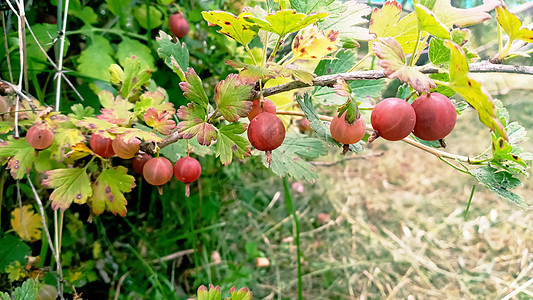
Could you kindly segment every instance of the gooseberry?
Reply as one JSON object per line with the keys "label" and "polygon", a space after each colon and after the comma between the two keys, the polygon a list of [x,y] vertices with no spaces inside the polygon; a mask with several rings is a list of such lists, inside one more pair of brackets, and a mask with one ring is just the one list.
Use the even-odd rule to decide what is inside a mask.
{"label": "gooseberry", "polygon": [[115,155],[115,153],[112,146],[112,139],[108,138],[101,134],[97,134],[97,132],[96,132],[92,134],[90,141],[90,145],[94,153],[95,153],[105,158],[111,157]]}
{"label": "gooseberry", "polygon": [[369,138],[369,142],[371,142],[380,136],[387,140],[392,141],[400,140],[408,136],[413,130],[415,126],[416,116],[414,109],[406,100],[398,98],[388,98],[379,102],[374,108],[371,115],[371,123],[375,133]]}
{"label": "gooseberry", "polygon": [[272,157],[271,151],[279,147],[283,142],[285,138],[285,128],[283,122],[274,114],[266,112],[263,112],[254,117],[251,121],[248,128],[248,138],[252,146],[257,149],[262,151],[266,151],[267,164],[271,165]]}
{"label": "gooseberry", "polygon": [[423,140],[432,141],[443,139],[445,137],[453,130],[456,122],[457,116],[455,108],[449,98],[439,93],[433,92],[435,93],[428,93],[420,96],[411,104],[416,114],[416,122],[414,128],[413,134],[417,137]]}
{"label": "gooseberry", "polygon": [[142,175],[143,173],[143,169],[145,164],[153,157],[148,154],[143,152],[141,153],[139,153],[133,158],[132,163],[133,168],[135,172]]}
{"label": "gooseberry", "polygon": [[[143,168],[143,176],[148,183],[155,186],[159,187],[164,184],[168,182],[172,178],[173,172],[173,167],[171,162],[167,159],[163,157],[158,157],[150,159],[146,162]],[[162,195],[162,190],[163,189],[159,188],[159,191]]]}
{"label": "gooseberry", "polygon": [[174,176],[180,181],[185,183],[185,193],[187,197],[190,195],[190,188],[189,183],[196,181],[200,177],[201,173],[201,166],[199,162],[195,158],[187,157],[183,157],[178,160],[174,166],[173,170],[174,172]]}
{"label": "gooseberry", "polygon": [[52,143],[54,135],[51,129],[38,125],[34,125],[29,128],[26,134],[26,140],[28,144],[37,150],[42,150],[50,146]]}
{"label": "gooseberry", "polygon": [[190,29],[189,24],[181,12],[174,14],[172,14],[169,18],[169,25],[170,29],[174,35],[178,38],[182,38],[186,36],[188,34],[189,30]]}
{"label": "gooseberry", "polygon": [[256,116],[261,113],[266,112],[273,114],[276,114],[276,107],[272,101],[266,98],[265,97],[262,107],[261,104],[260,99],[257,99],[252,102],[252,108],[249,114],[248,113],[248,118],[250,121]]}
{"label": "gooseberry", "polygon": [[125,159],[129,159],[134,157],[136,153],[140,150],[140,140],[136,138],[126,141],[124,139],[122,135],[119,135],[113,140],[112,145],[113,150],[118,157]]}

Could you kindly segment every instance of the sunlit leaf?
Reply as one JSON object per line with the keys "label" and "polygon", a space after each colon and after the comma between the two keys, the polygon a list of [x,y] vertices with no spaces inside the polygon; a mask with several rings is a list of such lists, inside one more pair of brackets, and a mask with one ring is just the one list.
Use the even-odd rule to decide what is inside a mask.
{"label": "sunlit leaf", "polygon": [[405,56],[399,43],[393,38],[378,38],[379,42],[377,42],[372,45],[372,49],[381,60],[380,64],[384,69],[384,73],[390,78],[397,78],[405,83],[409,82],[411,84],[412,88],[420,92],[429,92],[431,88],[435,88],[436,84],[430,78],[423,74],[415,68],[407,66]]}
{"label": "sunlit leaf", "polygon": [[127,168],[120,166],[119,167],[104,169],[94,183],[94,193],[88,200],[92,209],[92,212],[97,215],[101,214],[107,208],[114,214],[118,214],[123,217],[126,216],[127,211],[126,206],[127,202],[124,193],[128,193],[136,186],[134,177],[127,174]]}
{"label": "sunlit leaf", "polygon": [[54,136],[53,144],[51,146],[51,158],[58,160],[62,160],[65,156],[65,150],[78,143],[82,143],[86,141],[86,139],[82,133],[78,128],[72,128],[68,127],[62,127],[57,130]]}
{"label": "sunlit leaf", "polygon": [[143,66],[139,58],[135,56],[130,57],[125,59],[123,66],[124,66],[124,79],[120,90],[120,94],[123,98],[128,99],[135,97],[142,91],[142,87],[147,84],[151,77],[151,71]]}
{"label": "sunlit leaf", "polygon": [[226,79],[219,82],[216,86],[214,99],[217,105],[217,108],[225,119],[230,122],[237,122],[240,117],[246,117],[251,110],[252,102],[248,100],[252,89],[251,86],[243,84],[240,80],[237,74],[231,74],[226,77]]}
{"label": "sunlit leaf", "polygon": [[450,37],[449,29],[437,19],[434,13],[424,6],[419,4],[415,4],[415,8],[417,15],[418,22],[418,26],[419,30],[422,30],[427,32],[438,38],[447,39],[451,38]]}
{"label": "sunlit leaf", "polygon": [[[357,45],[357,40],[362,41],[374,39],[373,35],[369,34],[367,27],[361,27],[359,26],[368,23],[368,19],[364,17],[371,13],[371,8],[366,4],[355,0],[351,0],[343,3],[342,4],[340,13],[328,11],[331,15],[318,24],[318,27],[323,30],[331,30],[338,31],[341,43],[346,44],[350,43]],[[338,5],[336,0],[334,3]]]}
{"label": "sunlit leaf", "polygon": [[326,32],[319,30],[314,26],[300,32],[293,40],[292,47],[293,59],[304,59],[319,60],[323,57],[337,50],[336,44],[338,40],[339,32],[337,31],[330,30]]}
{"label": "sunlit leaf", "polygon": [[45,172],[46,178],[42,183],[43,186],[54,190],[50,196],[50,200],[52,201],[52,208],[58,210],[56,209],[66,210],[71,204],[73,202],[80,204],[84,204],[93,193],[90,180],[86,169],[78,168],[71,168],[69,169],[56,169]]}
{"label": "sunlit leaf", "polygon": [[70,158],[74,160],[77,160],[87,156],[91,154],[92,150],[83,143],[77,143],[71,147],[71,151],[68,152],[65,156]]}
{"label": "sunlit leaf", "polygon": [[36,214],[33,210],[31,205],[23,205],[22,208],[22,213],[19,207],[15,208],[11,213],[11,225],[13,229],[23,240],[28,241],[33,241],[40,240],[41,236],[41,230],[43,227],[42,220],[39,214]]}
{"label": "sunlit leaf", "polygon": [[158,142],[162,141],[162,138],[156,135],[155,133],[142,130],[137,128],[119,127],[115,127],[108,130],[108,131],[116,135],[121,135],[124,140],[129,141],[136,138],[148,142]]}
{"label": "sunlit leaf", "polygon": [[[106,131],[112,128],[118,127],[116,125],[107,121],[94,118],[91,117],[87,117],[77,122],[77,126],[84,127],[93,131]],[[111,136],[108,134],[104,134],[104,136],[109,138]]]}
{"label": "sunlit leaf", "polygon": [[522,21],[515,15],[508,11],[507,6],[503,5],[496,7],[496,18],[499,24],[507,34],[511,40],[520,40],[531,43],[533,42],[533,30],[528,28],[522,27]]}
{"label": "sunlit leaf", "polygon": [[238,17],[228,12],[222,11],[203,11],[202,15],[206,21],[208,21],[210,26],[214,26],[216,25],[221,27],[219,32],[230,37],[234,39],[241,44],[246,45],[257,35],[259,28],[248,22],[244,18],[248,16],[253,16],[249,13],[241,13]]}
{"label": "sunlit leaf", "polygon": [[147,110],[151,108],[155,108],[159,113],[165,112],[169,112],[171,114],[175,114],[174,104],[170,102],[166,102],[166,97],[163,89],[159,87],[153,92],[147,91],[140,96],[140,100],[135,103],[134,112],[137,116],[142,118],[147,111]]}
{"label": "sunlit leaf", "polygon": [[369,32],[376,35],[376,37],[369,46],[370,50],[372,47],[372,43],[377,41],[377,38],[391,37],[397,40],[403,50],[403,52],[408,54],[414,51],[417,41],[417,17],[416,12],[412,12],[400,20],[401,11],[401,5],[396,1],[389,0],[383,5],[382,9],[375,8],[372,13],[369,28]]}
{"label": "sunlit leaf", "polygon": [[101,114],[96,116],[96,118],[115,124],[120,125],[127,125],[133,117],[133,112],[129,111],[135,106],[120,95],[115,98],[111,92],[105,90],[98,93],[98,97],[103,108],[101,110]]}
{"label": "sunlit leaf", "polygon": [[450,75],[450,87],[463,97],[465,100],[477,110],[480,120],[483,124],[499,134],[502,137],[507,140],[508,138],[506,132],[496,115],[495,109],[492,100],[488,94],[483,92],[480,84],[468,76],[469,70],[469,66],[463,50],[456,44],[448,40],[444,44],[451,49],[451,56],[449,73]]}
{"label": "sunlit leaf", "polygon": [[259,66],[248,64],[241,62],[230,60],[226,60],[226,64],[231,66],[240,70],[239,77],[243,83],[248,84],[254,84],[263,78],[274,78],[279,75],[279,73],[267,67],[271,64],[267,62],[267,66]]}
{"label": "sunlit leaf", "polygon": [[242,159],[246,156],[250,154],[250,144],[248,140],[240,135],[245,132],[247,128],[247,124],[243,123],[235,123],[227,125],[220,128],[218,132],[216,150],[216,156],[219,157],[222,163],[227,166],[232,162],[233,156],[237,158]]}
{"label": "sunlit leaf", "polygon": [[252,298],[252,293],[248,288],[244,287],[240,289],[237,291],[235,287],[232,287],[230,290],[231,297],[230,300],[251,300]]}
{"label": "sunlit leaf", "polygon": [[447,28],[451,28],[454,26],[465,27],[480,23],[492,17],[487,13],[491,11],[500,4],[500,0],[484,0],[484,4],[472,8],[464,9],[453,7],[450,0],[421,0],[421,4],[431,10],[436,16],[439,21]]}
{"label": "sunlit leaf", "polygon": [[298,31],[314,23],[319,20],[328,16],[328,13],[312,13],[308,15],[302,13],[298,13],[294,10],[290,9],[277,11],[272,14],[266,15],[264,19],[256,17],[250,14],[244,15],[244,19],[259,26],[259,29],[275,33],[282,37],[290,33]]}

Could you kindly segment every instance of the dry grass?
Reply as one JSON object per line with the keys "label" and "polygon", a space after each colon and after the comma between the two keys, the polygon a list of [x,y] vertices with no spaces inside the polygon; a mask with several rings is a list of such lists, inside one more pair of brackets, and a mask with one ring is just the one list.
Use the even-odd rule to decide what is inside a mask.
{"label": "dry grass", "polygon": [[[301,193],[294,189],[293,195],[301,221],[302,234],[304,298],[309,299],[499,299],[510,293],[529,280],[533,271],[533,208],[525,211],[487,191],[484,187],[477,185],[468,216],[464,219],[464,212],[475,181],[469,176],[456,171],[431,155],[403,143],[377,140],[371,149],[363,153],[368,158],[348,161],[329,167],[318,167],[321,178],[315,185],[303,184],[305,191]],[[267,269],[255,269],[247,284],[258,299],[293,299],[297,297],[296,247],[291,236],[292,219],[287,217],[282,196],[278,198],[274,190],[267,189],[266,194],[274,195],[274,199],[260,210],[255,210],[243,201],[237,201],[227,210],[225,218],[235,220],[235,228],[226,228],[226,232],[243,232],[237,240],[243,245],[246,241],[257,241],[259,249],[272,263]],[[448,139],[448,151],[472,155],[485,150],[488,132],[478,122],[474,112],[468,111],[458,124],[456,130]],[[532,180],[525,180],[523,188],[517,190],[531,206],[533,193]],[[533,285],[521,290],[513,299],[529,299],[533,297]],[[280,188],[274,179],[271,183],[261,183],[263,190],[265,185]],[[340,155],[333,153],[329,159],[341,159]],[[245,228],[239,228],[237,224],[250,224]],[[525,148],[533,148],[529,141]]]}

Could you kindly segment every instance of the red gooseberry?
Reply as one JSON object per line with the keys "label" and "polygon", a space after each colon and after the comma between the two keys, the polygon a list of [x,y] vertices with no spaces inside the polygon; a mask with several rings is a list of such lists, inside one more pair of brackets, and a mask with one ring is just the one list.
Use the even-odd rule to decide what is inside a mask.
{"label": "red gooseberry", "polygon": [[428,93],[420,96],[411,104],[416,114],[416,121],[413,132],[414,135],[422,140],[433,141],[442,139],[448,135],[453,129],[456,123],[457,115],[455,108],[449,98],[439,93],[433,92],[435,93]]}

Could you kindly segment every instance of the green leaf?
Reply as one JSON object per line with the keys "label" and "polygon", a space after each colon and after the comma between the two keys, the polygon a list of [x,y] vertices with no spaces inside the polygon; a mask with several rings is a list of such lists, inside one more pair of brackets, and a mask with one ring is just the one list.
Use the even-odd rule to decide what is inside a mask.
{"label": "green leaf", "polygon": [[177,124],[176,128],[180,135],[185,139],[190,139],[197,135],[197,139],[200,144],[208,146],[217,137],[216,128],[211,124],[206,122],[206,111],[201,107],[189,102],[187,106],[182,106],[178,109],[177,114],[178,118],[183,120]]}
{"label": "green leaf", "polygon": [[[160,26],[163,24],[163,15],[161,11],[152,6],[149,6],[149,11],[147,14],[146,5],[141,5],[139,6],[135,6],[133,10],[133,16],[137,21],[142,28],[149,30],[151,30]],[[148,24],[148,20],[147,15],[150,14],[150,24]]]}
{"label": "green leaf", "polygon": [[[80,0],[70,0],[68,10],[69,15],[72,15],[84,22],[86,24],[93,24],[97,22],[98,17],[94,11],[92,7],[84,5],[81,4]],[[54,5],[57,5],[57,0],[55,0],[56,4]],[[65,3],[64,1],[63,4]]]}
{"label": "green leaf", "polygon": [[[439,93],[448,97],[449,98],[456,94],[456,92],[448,86],[440,84],[437,84],[437,87],[435,91]],[[450,78],[448,73],[436,73],[432,74],[429,74],[429,78],[445,82],[449,82]],[[456,106],[456,108],[459,112],[463,111]],[[464,103],[467,105],[469,104]]]}
{"label": "green leaf", "polygon": [[189,52],[187,47],[185,43],[180,43],[177,39],[176,43],[172,42],[172,37],[162,31],[159,31],[159,37],[156,38],[157,43],[159,44],[159,48],[157,50],[159,57],[163,59],[165,63],[169,68],[173,69],[172,57],[176,61],[181,70],[187,70],[189,63]]}
{"label": "green leaf", "polygon": [[74,168],[69,169],[57,169],[45,172],[47,178],[41,183],[45,187],[55,189],[50,196],[50,200],[52,201],[52,208],[57,209],[66,210],[70,205],[73,202],[80,204],[84,204],[93,193],[90,180],[88,175],[86,169]]}
{"label": "green leaf", "polygon": [[106,5],[109,10],[116,16],[123,16],[127,15],[131,8],[130,4],[132,0],[106,0]]}
{"label": "green leaf", "polygon": [[122,66],[125,66],[127,58],[134,56],[140,59],[141,66],[144,69],[148,69],[154,71],[156,68],[154,64],[154,58],[149,47],[142,43],[137,40],[132,39],[125,37],[118,45],[116,56],[117,59]]}
{"label": "green leaf", "polygon": [[7,167],[10,171],[11,176],[15,179],[19,179],[23,178],[26,174],[30,172],[32,168],[34,163],[38,156],[38,152],[26,142],[25,138],[15,139],[10,135],[7,142],[0,142],[0,157],[9,157],[8,163]]}
{"label": "green leaf", "polygon": [[25,265],[26,261],[25,257],[28,255],[31,255],[31,248],[27,244],[23,242],[18,238],[14,236],[5,234],[0,240],[0,245],[3,245],[0,248],[0,272],[3,272],[8,265],[15,261],[19,261],[21,263]]}
{"label": "green leaf", "polygon": [[184,74],[186,79],[186,81],[180,83],[179,86],[183,91],[186,98],[196,103],[202,107],[206,110],[208,105],[209,100],[208,99],[201,80],[200,78],[192,68],[188,68]]}
{"label": "green leaf", "polygon": [[[77,126],[84,127],[93,131],[97,131],[101,130],[106,131],[112,128],[116,127],[116,125],[107,121],[91,117],[87,117],[75,123]],[[105,135],[105,137],[110,137],[109,135]]]}
{"label": "green leaf", "polygon": [[91,38],[92,42],[86,49],[81,52],[78,62],[77,70],[81,74],[91,78],[106,81],[110,81],[109,67],[115,62],[112,56],[114,51],[107,39],[99,35],[95,35]]}
{"label": "green leaf", "polygon": [[426,7],[420,4],[415,4],[415,8],[417,15],[418,22],[418,26],[419,30],[422,30],[427,32],[438,38],[445,39],[451,39],[449,29],[444,24],[439,21],[433,12]]}
{"label": "green leaf", "polygon": [[444,42],[451,50],[451,57],[449,73],[450,75],[450,87],[458,93],[471,105],[477,110],[481,122],[486,126],[496,132],[505,139],[508,139],[506,132],[502,125],[496,116],[495,108],[489,96],[482,91],[480,83],[468,77],[469,69],[468,63],[463,50],[458,45],[448,40]]}
{"label": "green leaf", "polygon": [[252,102],[248,100],[251,93],[252,87],[244,84],[239,79],[238,74],[231,74],[226,77],[226,79],[219,82],[216,86],[214,99],[217,105],[217,108],[223,117],[230,122],[237,122],[240,117],[246,117],[250,111],[252,106]]}
{"label": "green leaf", "polygon": [[250,154],[249,140],[239,135],[244,133],[247,128],[247,124],[243,123],[234,123],[232,124],[226,125],[220,128],[218,132],[216,150],[216,156],[219,157],[222,163],[227,166],[232,162],[233,156],[242,160],[245,156]]}
{"label": "green leaf", "polygon": [[[276,149],[272,151],[272,163],[270,167],[274,173],[282,177],[287,175],[292,177],[295,179],[300,179],[302,178],[308,181],[312,181],[318,179],[318,175],[314,171],[314,167],[303,159],[308,158],[317,158],[320,156],[327,155],[327,149],[324,143],[319,139],[296,135],[292,134],[288,134],[285,139],[282,145]],[[263,164],[267,166],[266,156],[262,151]]]}
{"label": "green leaf", "polygon": [[258,31],[258,26],[255,26],[244,19],[244,17],[248,16],[252,16],[252,14],[245,12],[240,14],[238,17],[228,12],[220,11],[203,11],[202,15],[206,21],[207,21],[212,25],[216,25],[221,27],[219,32],[232,38],[241,44],[246,45],[257,35]]}
{"label": "green leaf", "polygon": [[17,300],[36,299],[40,288],[41,288],[42,284],[39,283],[39,281],[32,279],[27,279],[22,285],[21,287],[16,288],[13,294],[15,300]]}
{"label": "green leaf", "polygon": [[142,90],[142,86],[147,84],[151,77],[151,72],[143,67],[139,58],[135,56],[130,57],[132,58],[126,58],[124,64],[124,81],[122,82],[122,86],[120,90],[120,95],[126,99],[129,99],[138,95]]}
{"label": "green leaf", "polygon": [[336,59],[321,60],[315,69],[314,72],[317,76],[328,75],[348,72],[355,63],[357,59],[355,52],[348,50],[342,49],[338,51],[335,57]]}
{"label": "green leaf", "polygon": [[505,170],[515,172],[519,172],[527,176],[527,165],[517,154],[521,154],[521,149],[517,147],[516,149],[512,146],[505,140],[501,137],[497,138],[493,134],[492,149],[493,157],[492,162],[502,166]]}
{"label": "green leaf", "polygon": [[[31,66],[31,71],[37,74],[48,69],[49,63],[45,54],[41,50],[39,46],[35,41],[29,30],[26,30],[26,48],[25,52],[27,55],[27,59]],[[32,24],[32,30],[39,43],[46,52],[53,46],[54,39],[58,37],[57,26],[53,24]],[[65,46],[65,53],[67,53],[69,41],[66,37]],[[16,63],[11,67],[18,72],[18,67]],[[16,58],[18,60],[18,52]]]}
{"label": "green leaf", "polygon": [[437,38],[432,38],[430,42],[429,51],[428,55],[430,60],[432,64],[438,67],[441,66],[448,67],[450,62],[451,54],[450,49],[444,45],[444,40]]}
{"label": "green leaf", "polygon": [[283,37],[287,34],[298,31],[328,16],[328,13],[316,13],[308,15],[302,13],[298,13],[292,9],[284,9],[268,15],[263,19],[254,16],[250,14],[244,15],[244,19],[259,26],[259,29],[275,33],[282,37]]}
{"label": "green leaf", "polygon": [[405,56],[401,46],[394,38],[387,37],[385,38],[378,38],[379,42],[372,43],[372,49],[377,56],[381,59],[380,65],[384,68],[384,73],[390,78],[398,78],[404,83],[409,82],[412,88],[422,93],[429,92],[431,88],[435,88],[436,85],[430,78],[423,74],[415,68],[407,66]]}
{"label": "green leaf", "polygon": [[519,179],[513,177],[509,172],[503,171],[498,171],[494,168],[490,166],[484,166],[469,171],[477,180],[485,186],[491,191],[497,194],[501,197],[506,199],[516,204],[522,208],[526,210],[527,206],[522,197],[508,190],[518,187],[522,184]]}
{"label": "green leaf", "polygon": [[102,214],[106,207],[114,214],[118,214],[125,218],[127,210],[126,207],[127,202],[123,194],[130,192],[135,186],[135,180],[133,176],[127,174],[127,170],[125,167],[119,166],[118,167],[105,169],[101,173],[96,180],[93,187],[94,191],[93,195],[88,200],[92,209],[92,212],[97,215]]}
{"label": "green leaf", "polygon": [[[310,126],[316,133],[320,139],[326,142],[330,145],[338,147],[342,147],[343,145],[339,143],[331,136],[330,127],[330,122],[321,121],[318,116],[313,105],[312,98],[306,93],[303,98],[297,95],[297,100],[300,106],[306,117],[310,122]],[[359,142],[349,146],[350,151],[357,153],[363,152],[364,141]]]}
{"label": "green leaf", "polygon": [[69,118],[76,120],[81,120],[87,117],[94,117],[94,112],[95,112],[94,108],[93,108],[89,106],[85,107],[81,104],[78,103],[71,106],[72,114],[68,114]]}
{"label": "green leaf", "polygon": [[25,277],[27,275],[26,274],[23,270],[25,269],[19,261],[16,261],[11,264],[5,268],[4,272],[8,274],[8,280],[11,282],[18,281]]}

